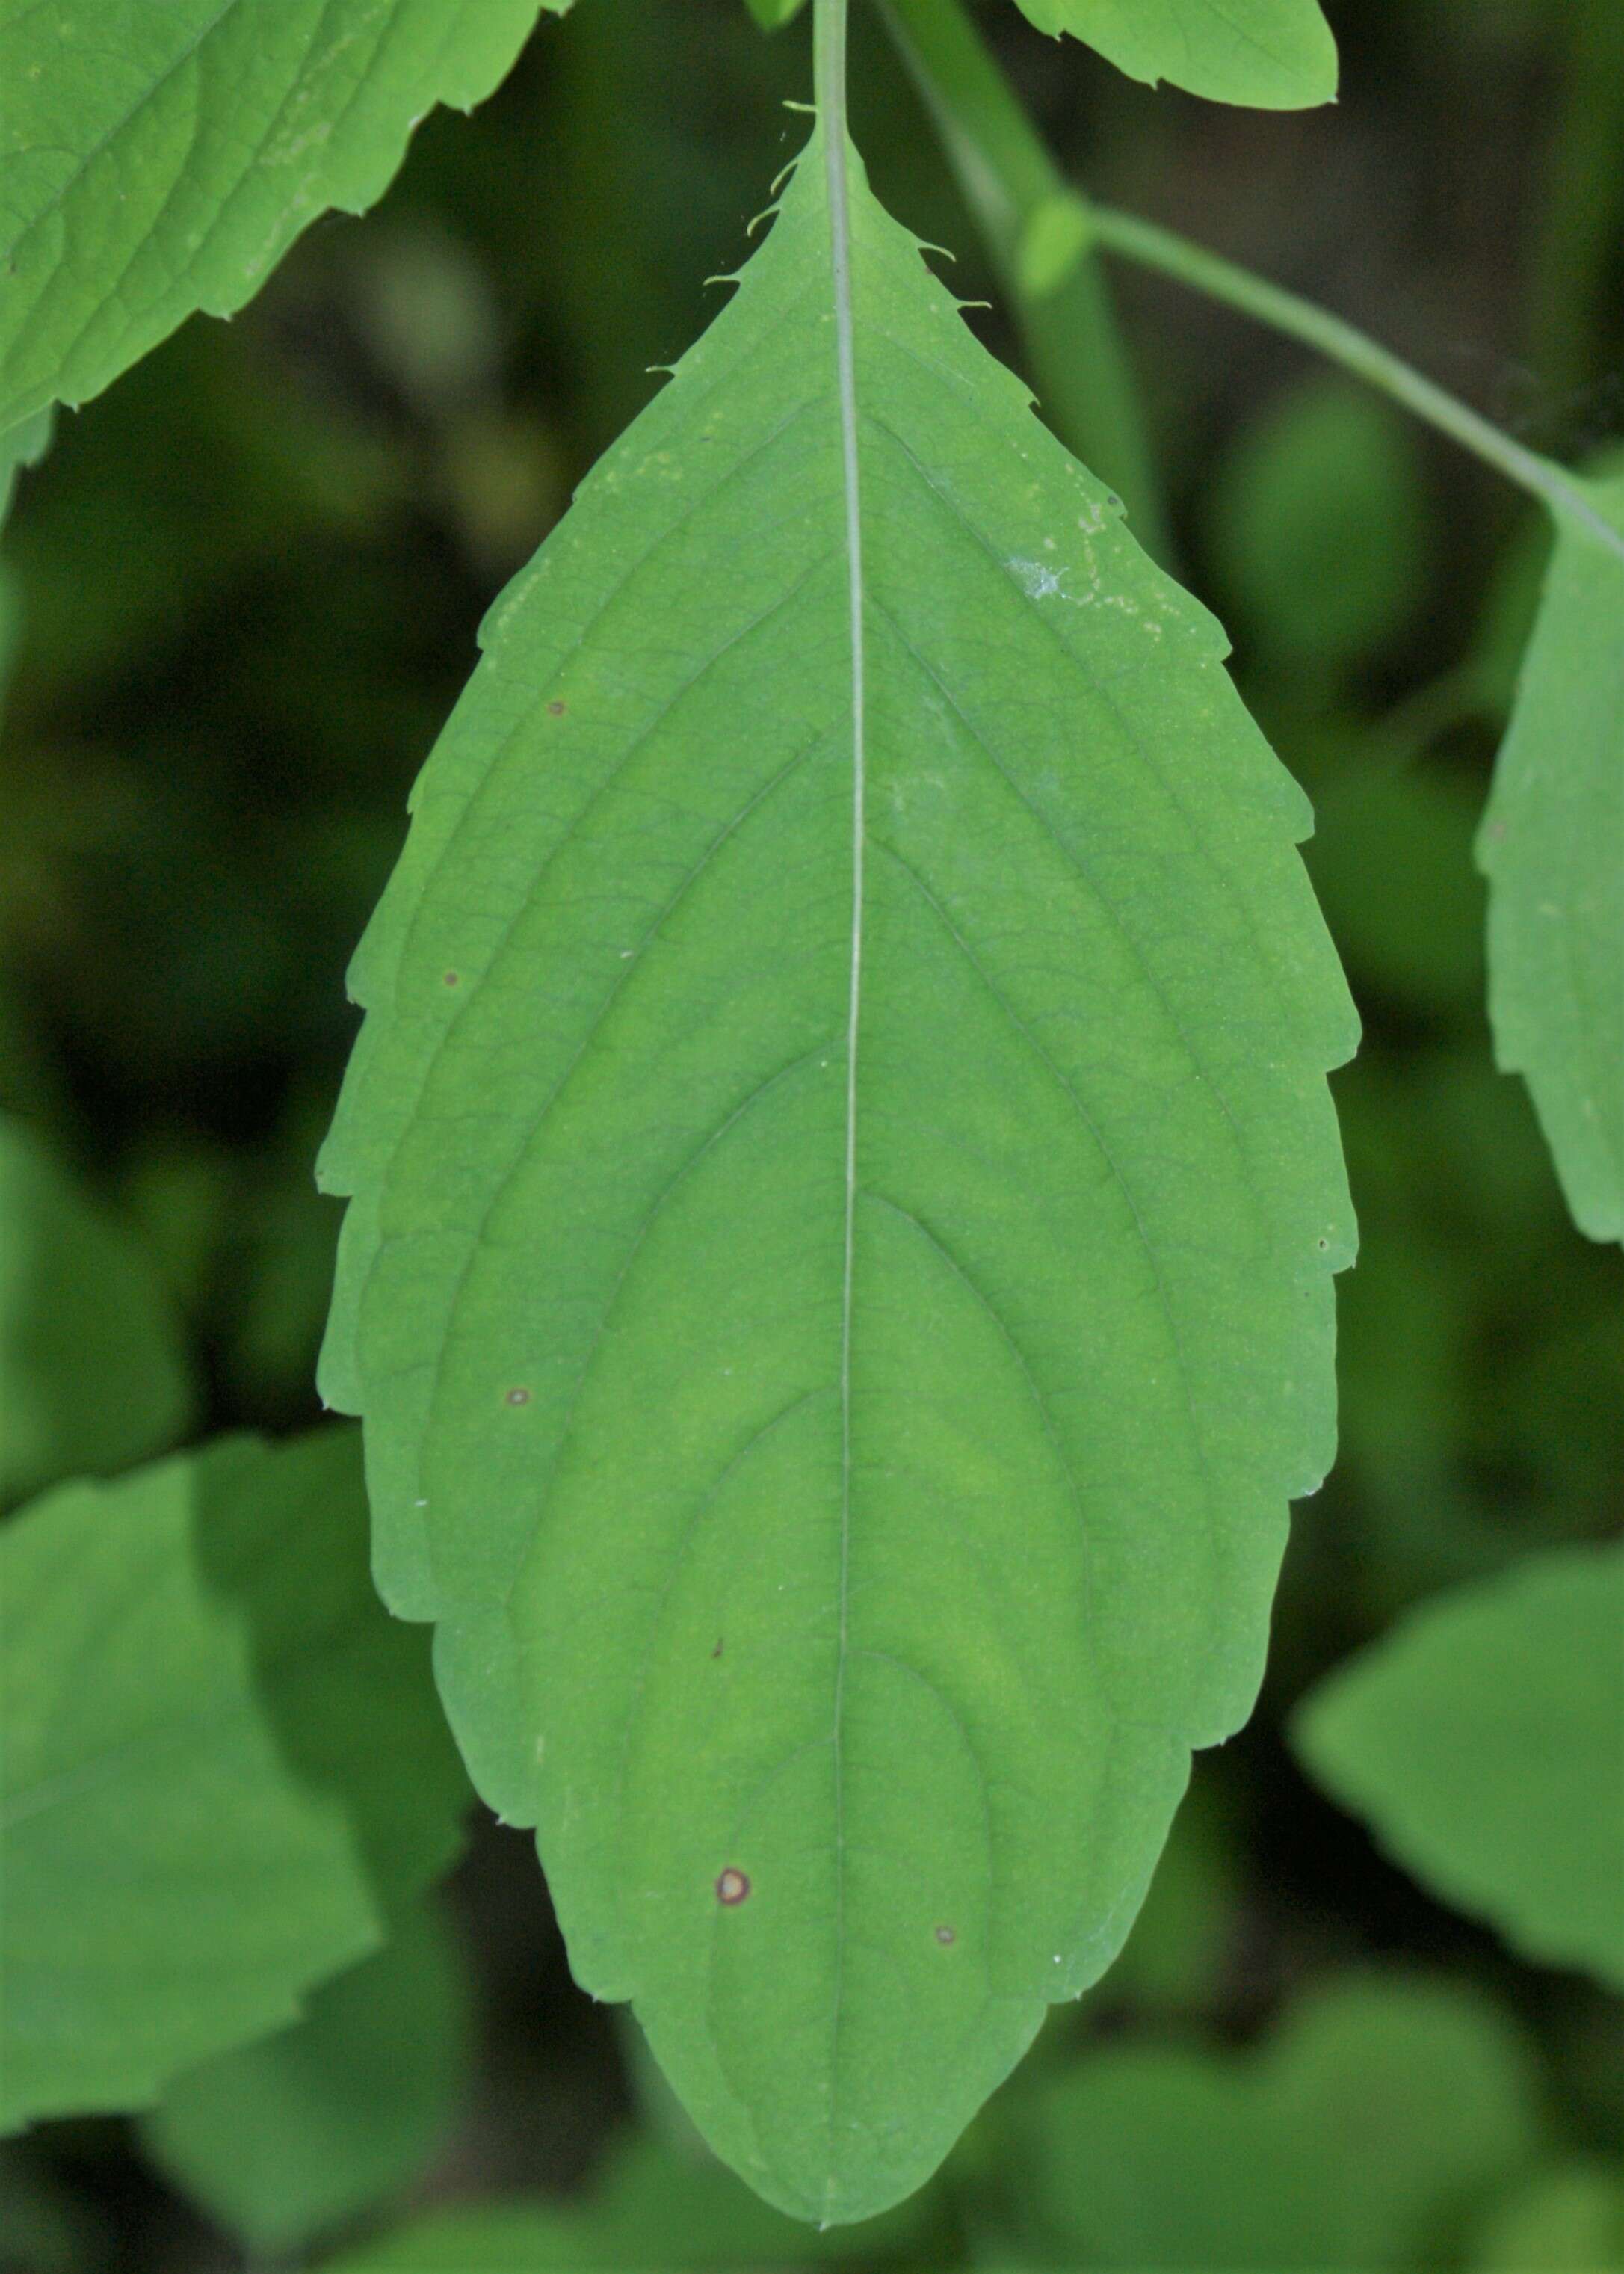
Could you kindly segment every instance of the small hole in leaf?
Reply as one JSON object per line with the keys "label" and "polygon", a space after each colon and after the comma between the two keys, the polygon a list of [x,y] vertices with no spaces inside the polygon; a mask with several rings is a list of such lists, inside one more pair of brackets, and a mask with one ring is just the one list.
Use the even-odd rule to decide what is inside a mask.
{"label": "small hole in leaf", "polygon": [[521,1407],[529,1404],[531,1394],[530,1389],[523,1387],[514,1387],[506,1395],[506,1404],[511,1407]]}
{"label": "small hole in leaf", "polygon": [[455,970],[447,970],[444,975],[443,983],[448,988],[455,988],[460,983],[460,974]]}
{"label": "small hole in leaf", "polygon": [[547,704],[546,708],[550,716],[558,717],[565,715],[567,711],[567,704],[561,699],[553,699]]}
{"label": "small hole in leaf", "polygon": [[725,1907],[737,1907],[747,1899],[750,1892],[750,1882],[747,1875],[734,1867],[727,1867],[719,1875],[715,1884],[718,1899]]}
{"label": "small hole in leaf", "polygon": [[945,1924],[938,1924],[934,1931],[936,1942],[944,1946],[951,1946],[956,1940],[956,1931],[951,1926]]}

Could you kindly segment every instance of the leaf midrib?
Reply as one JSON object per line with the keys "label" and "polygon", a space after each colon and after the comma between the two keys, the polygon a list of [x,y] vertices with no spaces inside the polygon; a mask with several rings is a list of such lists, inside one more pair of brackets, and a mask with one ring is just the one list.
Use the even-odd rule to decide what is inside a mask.
{"label": "leaf midrib", "polygon": [[864,595],[859,424],[856,388],[846,124],[845,117],[846,0],[824,6],[817,22],[819,99],[828,191],[831,289],[833,305],[850,626],[853,851],[850,978],[848,999],[840,1373],[842,1484],[832,1737],[835,1871],[834,1976],[831,1997],[824,2222],[832,2216],[837,2183],[834,2150],[843,1978],[845,1875],[844,1856],[843,1721],[848,1653],[852,1454],[852,1359],[857,1189],[858,1057],[862,990],[866,802]]}

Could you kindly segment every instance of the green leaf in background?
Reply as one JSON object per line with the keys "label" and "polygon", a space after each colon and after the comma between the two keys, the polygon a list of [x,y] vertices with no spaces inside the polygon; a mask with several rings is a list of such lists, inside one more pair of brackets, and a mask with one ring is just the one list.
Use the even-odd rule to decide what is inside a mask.
{"label": "green leaf in background", "polygon": [[161,2171],[252,2253],[268,2255],[293,2253],[324,2231],[403,2190],[447,2135],[465,2079],[470,2030],[468,1991],[462,1955],[436,1910],[419,1903],[402,1915],[383,1950],[314,1991],[301,2020],[270,2037],[233,2050],[176,2081],[140,2127],[145,2147]]}
{"label": "green leaf in background", "polygon": [[148,1467],[111,1486],[70,1485],[31,1504],[0,1532],[0,1570],[9,1629],[0,1681],[7,1738],[0,1796],[7,1874],[0,1944],[6,1992],[0,2049],[0,2119],[144,2106],[180,2070],[293,2019],[304,1991],[381,1945],[386,1912],[438,1875],[455,1854],[465,1788],[439,1716],[420,1638],[388,1620],[369,1585],[359,1449],[353,1431],[328,1430],[277,1449],[240,1438]]}
{"label": "green leaf in background", "polygon": [[1237,2055],[1139,2046],[1099,2051],[1045,2083],[1010,2116],[1021,2198],[1050,2263],[1141,2273],[1223,2269],[1223,2274],[1375,2274],[1377,2269],[1433,2270],[1458,2260],[1458,2244],[1472,2208],[1538,2151],[1533,2069],[1522,2043],[1495,2007],[1453,1982],[1347,1977],[1302,2003],[1259,2050]]}
{"label": "green leaf in background", "polygon": [[861,2226],[811,2230],[764,2205],[722,2166],[635,2136],[613,2150],[583,2194],[566,2203],[519,2200],[439,2213],[344,2255],[323,2274],[446,2274],[450,2268],[484,2274],[529,2274],[529,2270],[623,2270],[623,2274],[718,2274],[721,2270],[790,2269],[855,2260],[870,2268],[912,2263],[933,2230],[929,2202],[915,2202]]}
{"label": "green leaf in background", "polygon": [[817,137],[738,294],[488,620],[485,659],[417,792],[410,843],[351,973],[369,1014],[322,1169],[350,1207],[322,1379],[329,1402],[365,1414],[380,1586],[403,1615],[440,1621],[436,1671],[477,1781],[503,1815],[533,1821],[578,1980],[598,1998],[634,2000],[664,2066],[710,2142],[771,2200],[808,2218],[866,2217],[921,2183],[1057,2001],[1096,1979],[1123,1942],[1198,1746],[1235,1729],[1256,1696],[1289,1496],[1312,1489],[1333,1452],[1332,1285],[1354,1238],[1323,1071],[1351,1050],[1356,1025],[1295,848],[1311,817],[1233,694],[1219,628],[1139,553],[1094,480],[1044,431],[850,163],[853,365],[841,388],[829,170]]}
{"label": "green leaf in background", "polygon": [[[1526,1076],[1570,1208],[1578,1227],[1595,1240],[1624,1239],[1624,561],[1576,520],[1561,523],[1477,849],[1490,884],[1489,942],[1490,1009],[1500,1067]],[[1624,473],[1590,486],[1597,509],[1624,533]]]}
{"label": "green leaf in background", "polygon": [[48,408],[0,434],[0,526],[4,523],[11,505],[17,474],[37,464],[50,443],[54,413]]}
{"label": "green leaf in background", "polygon": [[1312,1775],[1339,1801],[1369,1820],[1381,1844],[1448,1903],[1489,1918],[1523,1954],[1546,1964],[1580,1966],[1624,1988],[1624,1545],[1574,1547],[1523,1562],[1507,1573],[1429,1602],[1320,1685],[1297,1711],[1293,1742]]}
{"label": "green leaf in background", "polygon": [[249,299],[300,230],[330,207],[357,213],[379,198],[399,166],[413,126],[437,102],[470,109],[505,76],[543,6],[560,14],[569,0],[0,0],[0,431],[58,400],[76,406],[94,395],[196,310],[228,316]]}
{"label": "green leaf in background", "polygon": [[1615,2163],[1575,2160],[1542,2172],[1511,2194],[1484,2222],[1470,2263],[1474,2274],[1616,2274],[1624,2265],[1624,2178]]}
{"label": "green leaf in background", "polygon": [[[4,527],[11,506],[19,471],[35,464],[49,446],[53,416],[49,410],[0,434],[0,531]],[[0,716],[3,712],[7,681],[17,641],[20,611],[11,571],[4,560],[0,560]]]}
{"label": "green leaf in background", "polygon": [[134,1236],[83,1194],[22,1119],[0,1115],[0,1503],[20,1498],[71,1474],[114,1472],[164,1449],[185,1434],[194,1400],[178,1322],[157,1276]]}
{"label": "green leaf in background", "polygon": [[1317,378],[1289,392],[1244,433],[1211,486],[1207,536],[1214,569],[1262,665],[1313,675],[1328,701],[1339,679],[1413,621],[1425,583],[1430,540],[1417,459],[1408,428],[1381,398],[1340,378]]}
{"label": "green leaf in background", "polygon": [[[1384,753],[1365,742],[1350,754],[1345,771],[1317,797],[1317,830],[1307,854],[1309,871],[1337,946],[1367,1002],[1380,999],[1405,1013],[1434,1021],[1467,1023],[1479,1050],[1483,976],[1484,887],[1471,855],[1480,802],[1470,779],[1447,768],[1384,764]],[[1372,878],[1381,877],[1384,889],[1372,892]]]}
{"label": "green leaf in background", "polygon": [[806,0],[746,0],[751,13],[764,30],[773,31],[786,26],[802,9]]}
{"label": "green leaf in background", "polygon": [[41,2171],[27,2143],[0,2142],[0,2274],[88,2274],[111,2259],[110,2236],[98,2230],[98,2223],[88,2203]]}
{"label": "green leaf in background", "polygon": [[1128,75],[1154,85],[1162,80],[1192,93],[1222,102],[1271,109],[1298,109],[1334,101],[1337,87],[1337,54],[1333,36],[1317,0],[1017,0],[1036,28],[1056,37],[1067,32],[1091,45]]}

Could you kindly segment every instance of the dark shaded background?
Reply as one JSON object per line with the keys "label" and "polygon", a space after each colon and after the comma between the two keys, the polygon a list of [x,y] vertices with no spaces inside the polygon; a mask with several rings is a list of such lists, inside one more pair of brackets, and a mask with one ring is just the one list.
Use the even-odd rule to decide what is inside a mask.
{"label": "dark shaded background", "polygon": [[[806,26],[767,41],[735,0],[580,0],[474,120],[435,113],[375,213],[314,227],[249,311],[229,327],[199,319],[76,418],[23,488],[5,544],[26,614],[0,764],[0,1083],[157,1245],[206,1356],[213,1427],[305,1424],[338,1212],[310,1179],[353,1029],[342,971],[402,841],[405,791],[473,663],[480,614],[563,509],[573,485],[699,330],[800,128],[778,102],[807,93]],[[1172,286],[1113,272],[1167,473],[1184,575],[1231,625],[1243,689],[1320,811],[1311,861],[1368,1028],[1365,1053],[1338,1081],[1365,1252],[1343,1293],[1344,1450],[1329,1486],[1297,1512],[1267,1696],[1249,1732],[1198,1766],[1194,1801],[1131,1958],[1050,2032],[1065,2039],[1193,2020],[1236,2039],[1259,2029],[1300,1984],[1370,1955],[1398,1954],[1490,1985],[1535,2031],[1559,2127],[1579,2147],[1606,2147],[1624,2127],[1614,2017],[1579,1977],[1533,1970],[1402,1877],[1298,1776],[1278,1732],[1293,1698],[1409,1602],[1543,1546],[1617,1526],[1624,1440],[1619,1261],[1570,1229],[1522,1088],[1492,1073],[1483,1008],[1482,900],[1470,847],[1539,565],[1533,512],[1473,461],[1324,381],[1298,350]],[[1056,150],[1082,182],[1323,299],[1540,448],[1578,460],[1624,425],[1624,6],[1617,0],[1332,0],[1345,86],[1336,111],[1268,117],[1138,88],[1079,48],[1042,42],[1003,0],[982,19]],[[420,2192],[573,2186],[646,2089],[619,2021],[574,1991],[526,1840],[485,1827],[455,1884],[485,2011],[481,2071],[458,2137]],[[117,2122],[48,2126],[27,2152],[86,2210],[98,2270],[226,2267],[235,2254],[144,2166]],[[858,11],[855,121],[879,193],[929,240],[957,248],[956,290],[996,298],[926,124],[874,23]],[[1019,359],[997,309],[972,319],[996,351]]]}

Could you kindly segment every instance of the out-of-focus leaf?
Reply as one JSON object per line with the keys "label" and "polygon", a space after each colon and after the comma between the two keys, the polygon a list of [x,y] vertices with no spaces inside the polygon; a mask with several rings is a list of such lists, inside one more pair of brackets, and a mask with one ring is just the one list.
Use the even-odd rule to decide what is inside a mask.
{"label": "out-of-focus leaf", "polygon": [[1545,1963],[1583,1967],[1624,1988],[1624,1546],[1572,1547],[1521,1563],[1507,1574],[1430,1602],[1323,1683],[1297,1712],[1293,1741],[1308,1770],[1335,1798],[1369,1820],[1382,1845],[1447,1902],[1491,1919],[1519,1950]]}
{"label": "out-of-focus leaf", "polygon": [[488,619],[485,659],[418,788],[410,842],[351,973],[368,1013],[323,1169],[350,1206],[323,1377],[331,1403],[365,1413],[380,1585],[403,1615],[439,1621],[435,1669],[482,1790],[538,1838],[578,1978],[600,1998],[630,1999],[705,2136],[779,2204],[816,2219],[862,2218],[922,2181],[1055,2003],[1097,1979],[1126,1934],[1187,1773],[1187,1751],[1237,1726],[1256,1694],[1288,1499],[1322,1473],[1333,1441],[1331,1278],[1353,1239],[1323,1070],[1352,1048],[1355,1023],[1296,851],[1309,814],[1234,697],[1216,626],[1138,552],[1098,486],[1042,429],[849,161],[852,361],[845,415],[831,312],[847,271],[820,139],[729,305]]}
{"label": "out-of-focus leaf", "polygon": [[1539,2172],[1494,2210],[1484,2223],[1470,2263],[1473,2274],[1616,2274],[1624,2265],[1624,2179],[1615,2164],[1575,2161]]}
{"label": "out-of-focus leaf", "polygon": [[399,490],[400,470],[342,403],[321,403],[254,356],[243,334],[192,327],[130,374],[91,418],[62,421],[48,470],[4,540],[28,609],[26,654],[31,674],[80,686],[113,670],[138,668],[203,609],[219,606],[232,584],[335,541],[358,542],[382,523]]}
{"label": "out-of-focus leaf", "polygon": [[1470,2208],[1538,2150],[1532,2078],[1522,2045],[1499,2012],[1470,1992],[1442,1981],[1345,1978],[1300,2006],[1259,2051],[1228,2056],[1139,2045],[1101,2051],[1042,2084],[1026,2108],[1011,2111],[1021,2197],[1053,2263],[1124,2270],[1221,2270],[1229,2274],[1374,2274],[1378,2269],[1433,2270],[1450,2262]]}
{"label": "out-of-focus leaf", "polygon": [[[53,417],[49,410],[0,434],[0,531],[4,530],[19,470],[36,463],[49,444]],[[0,561],[0,712],[3,709],[7,681],[18,637],[20,609],[13,577],[4,561]]]}
{"label": "out-of-focus leaf", "polygon": [[180,2070],[294,2018],[304,1991],[381,1945],[386,1911],[426,1884],[455,1855],[465,1787],[437,1710],[422,1638],[390,1621],[371,1590],[357,1434],[335,1428],[278,1449],[241,1438],[150,1466],[109,1486],[70,1485],[31,1504],[0,1532],[0,1569],[9,1624],[0,1681],[7,1738],[0,1788],[7,1880],[0,1941],[6,1989],[0,2045],[0,2119],[143,2106]]}
{"label": "out-of-focus leaf", "polygon": [[288,1112],[274,1142],[244,1181],[230,1231],[231,1276],[238,1296],[229,1321],[227,1366],[229,1378],[244,1400],[269,1401],[272,1409],[309,1397],[330,1296],[340,1211],[314,1187],[313,1165],[330,1107],[330,1092],[304,1096]]}
{"label": "out-of-focus leaf", "polygon": [[[1490,882],[1489,945],[1490,1006],[1500,1065],[1526,1076],[1571,1210],[1581,1230],[1596,1240],[1624,1239],[1624,561],[1575,518],[1562,520],[1479,842],[1479,857]],[[1590,486],[1596,510],[1624,536],[1624,473]]]}
{"label": "out-of-focus leaf", "polygon": [[1542,590],[1550,568],[1553,535],[1550,516],[1531,505],[1521,516],[1492,570],[1469,657],[1469,668],[1477,675],[1485,712],[1502,719],[1511,712],[1526,652],[1538,616]]}
{"label": "out-of-focus leaf", "polygon": [[199,309],[224,317],[243,305],[297,236],[326,208],[358,212],[379,198],[398,168],[415,123],[438,102],[470,109],[500,83],[545,6],[560,14],[570,0],[168,0],[157,8],[136,0],[0,0],[0,85],[6,88],[0,168],[0,429],[16,425],[56,400],[79,405]]}
{"label": "out-of-focus leaf", "polygon": [[1237,1865],[1232,1836],[1198,1765],[1198,1774],[1179,1809],[1146,1900],[1119,1958],[1101,1984],[1098,1994],[1108,2002],[1124,1998],[1139,2006],[1196,2010],[1213,1998],[1237,1915]]}
{"label": "out-of-focus leaf", "polygon": [[34,2162],[28,2147],[0,2142],[0,2274],[94,2274],[110,2261],[109,2240],[88,2205],[49,2178]]}
{"label": "out-of-focus leaf", "polygon": [[395,1924],[385,1949],[314,1991],[299,2022],[269,2037],[232,2051],[175,2081],[140,2127],[146,2149],[169,2178],[253,2254],[281,2255],[298,2250],[320,2233],[396,2194],[413,2180],[447,2131],[464,2077],[470,2028],[462,1957],[437,1912],[415,1904]]}
{"label": "out-of-focus leaf", "polygon": [[1067,32],[1091,45],[1130,76],[1154,85],[1162,80],[1192,93],[1227,102],[1272,109],[1298,109],[1333,101],[1337,90],[1336,46],[1318,0],[1017,0],[1024,13],[1040,30],[1055,36]]}
{"label": "out-of-focus leaf", "polygon": [[1317,801],[1317,832],[1305,854],[1329,925],[1363,1002],[1384,998],[1408,1011],[1458,1023],[1468,1013],[1482,1014],[1484,893],[1471,851],[1477,808],[1469,784],[1442,772],[1382,766],[1379,747],[1366,749],[1367,769],[1343,778]]}
{"label": "out-of-focus leaf", "polygon": [[177,1321],[159,1278],[134,1236],[82,1193],[24,1121],[0,1116],[0,1502],[22,1497],[71,1474],[111,1472],[162,1449],[184,1434],[192,1415],[192,1389]]}
{"label": "out-of-focus leaf", "polygon": [[1213,485],[1207,535],[1213,565],[1237,618],[1262,661],[1304,674],[1340,674],[1373,651],[1410,619],[1424,585],[1431,546],[1417,459],[1408,431],[1395,412],[1372,393],[1335,377],[1306,381],[1276,403],[1244,433]]}
{"label": "out-of-focus leaf", "polygon": [[564,2204],[517,2201],[446,2212],[400,2230],[337,2260],[323,2274],[530,2274],[530,2270],[569,2270],[569,2274],[618,2269],[628,2274],[703,2274],[725,2269],[787,2270],[856,2259],[878,2268],[913,2259],[934,2230],[938,2206],[927,2195],[870,2222],[819,2232],[773,2211],[716,2161],[693,2159],[648,2139],[635,2138],[613,2151],[585,2195]]}
{"label": "out-of-focus leaf", "polygon": [[36,465],[49,447],[53,425],[53,412],[49,407],[0,434],[0,525],[4,524],[11,502],[18,471]]}
{"label": "out-of-focus leaf", "polygon": [[751,13],[763,28],[770,31],[778,29],[788,24],[802,9],[806,0],[746,0]]}

